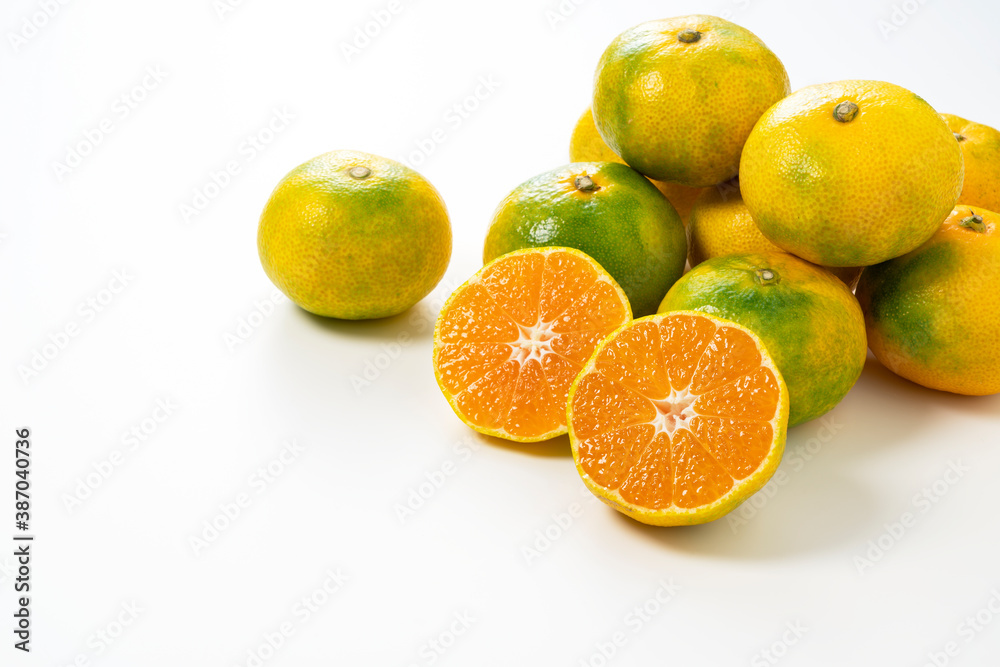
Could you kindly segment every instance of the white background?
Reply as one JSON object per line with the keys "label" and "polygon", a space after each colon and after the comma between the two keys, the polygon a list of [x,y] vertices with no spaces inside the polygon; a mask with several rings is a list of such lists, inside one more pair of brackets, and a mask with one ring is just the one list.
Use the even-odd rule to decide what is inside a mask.
{"label": "white background", "polygon": [[[791,430],[781,478],[733,521],[680,529],[645,528],[590,500],[575,471],[566,438],[524,447],[473,435],[453,414],[435,385],[431,365],[431,324],[443,296],[479,268],[484,233],[496,203],[522,180],[565,163],[572,126],[589,100],[592,71],[604,47],[618,32],[647,19],[698,12],[726,15],[757,33],[784,60],[794,87],[844,78],[886,79],[916,91],[940,110],[997,126],[1000,7],[989,1],[899,3],[898,30],[882,34],[894,11],[891,1],[566,2],[554,26],[558,1],[409,0],[363,51],[348,60],[342,49],[387,1],[246,0],[230,11],[212,0],[149,3],[108,0],[68,1],[44,22],[34,0],[6,0],[1,14],[0,265],[2,436],[0,499],[0,662],[4,665],[254,665],[251,655],[286,621],[294,632],[262,665],[765,665],[768,646],[788,665],[920,665],[955,641],[954,665],[995,664],[1000,648],[1000,617],[973,632],[961,624],[986,606],[1000,585],[997,525],[1000,397],[964,398],[921,389],[870,363],[856,387],[829,417]],[[439,128],[445,141],[414,161],[448,202],[456,241],[446,281],[413,311],[389,320],[357,323],[321,320],[284,301],[253,315],[274,291],[257,262],[257,217],[276,182],[295,165],[328,150],[350,147],[400,159]],[[34,636],[31,656],[12,650],[13,429],[33,429]],[[190,541],[242,493],[251,501],[198,553]],[[289,438],[304,448],[270,484],[251,477],[276,458]],[[194,214],[182,213],[231,160],[240,170]],[[104,122],[112,130],[67,174],[58,165]],[[411,516],[399,517],[411,494],[444,469],[451,472]],[[334,594],[321,591],[329,570],[349,578]],[[120,634],[116,619],[133,602],[142,610]],[[325,602],[306,618],[294,606],[306,595]],[[275,110],[295,116],[279,132],[266,132]],[[177,404],[161,423],[151,422],[159,398]],[[886,529],[909,511],[913,525],[894,537]],[[122,438],[133,427],[149,432],[134,450]],[[105,480],[95,473],[117,450],[119,463]],[[500,85],[470,102],[482,76]],[[451,108],[463,102],[476,109],[456,123]],[[969,469],[946,482],[950,461]],[[937,483],[935,503],[914,498]],[[37,351],[37,376],[21,377]],[[162,80],[144,79],[147,68],[160,68]],[[661,581],[678,587],[667,603]]]}

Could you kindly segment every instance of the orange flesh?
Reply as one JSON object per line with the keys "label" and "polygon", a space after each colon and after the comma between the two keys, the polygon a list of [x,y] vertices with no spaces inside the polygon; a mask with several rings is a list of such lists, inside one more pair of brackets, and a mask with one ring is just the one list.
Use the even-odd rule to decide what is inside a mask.
{"label": "orange flesh", "polygon": [[592,260],[566,251],[541,249],[507,256],[493,262],[454,296],[440,317],[435,362],[444,391],[452,396],[453,406],[472,426],[488,431],[499,431],[519,439],[549,437],[565,431],[567,395],[570,385],[602,338],[632,318],[626,300]]}
{"label": "orange flesh", "polygon": [[695,508],[714,503],[758,469],[773,447],[774,430],[771,423],[779,408],[780,386],[769,363],[763,359],[753,339],[745,332],[696,315],[678,314],[642,319],[619,332],[599,353],[592,368],[580,378],[573,397],[572,426],[578,445],[578,460],[583,470],[601,487],[617,491],[627,503],[650,509]]}

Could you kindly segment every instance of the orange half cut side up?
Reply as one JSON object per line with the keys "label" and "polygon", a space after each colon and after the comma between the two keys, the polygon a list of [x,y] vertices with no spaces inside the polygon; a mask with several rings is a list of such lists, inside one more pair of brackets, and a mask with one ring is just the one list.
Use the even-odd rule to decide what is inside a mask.
{"label": "orange half cut side up", "polygon": [[632,319],[627,297],[615,281],[589,256],[573,249],[552,247],[518,250],[493,260],[454,293],[442,308],[435,330],[433,363],[438,384],[454,411],[464,422],[478,432],[520,442],[539,442],[567,432],[566,409],[569,387],[601,339]]}
{"label": "orange half cut side up", "polygon": [[571,445],[579,473],[590,490],[609,505],[640,522],[656,525],[681,525],[709,522],[731,511],[765,484],[779,465],[785,442],[788,413],[788,393],[783,379],[760,340],[744,327],[700,312],[681,311],[641,318],[620,328],[601,343],[570,388],[568,416]]}

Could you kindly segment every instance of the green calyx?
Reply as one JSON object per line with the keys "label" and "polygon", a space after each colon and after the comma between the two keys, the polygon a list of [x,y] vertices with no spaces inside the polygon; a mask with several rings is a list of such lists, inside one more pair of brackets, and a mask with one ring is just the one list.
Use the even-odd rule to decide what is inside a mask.
{"label": "green calyx", "polygon": [[978,233],[984,233],[986,230],[986,226],[983,219],[980,215],[973,213],[973,214],[963,219],[959,223],[959,225]]}
{"label": "green calyx", "polygon": [[771,285],[775,285],[780,282],[780,278],[774,270],[767,268],[760,269],[757,269],[754,274],[754,278],[756,283],[763,286]]}
{"label": "green calyx", "polygon": [[858,113],[859,109],[858,105],[852,101],[847,100],[840,103],[835,106],[833,113],[834,118],[839,122],[846,123],[852,121]]}
{"label": "green calyx", "polygon": [[582,175],[575,178],[574,184],[578,191],[585,192],[594,192],[600,189],[590,176],[586,175]]}
{"label": "green calyx", "polygon": [[680,42],[687,43],[694,43],[700,40],[702,34],[698,31],[688,29],[683,31],[678,34],[677,38]]}
{"label": "green calyx", "polygon": [[348,174],[353,178],[357,180],[363,180],[371,175],[371,171],[369,168],[362,166],[357,166],[348,170]]}

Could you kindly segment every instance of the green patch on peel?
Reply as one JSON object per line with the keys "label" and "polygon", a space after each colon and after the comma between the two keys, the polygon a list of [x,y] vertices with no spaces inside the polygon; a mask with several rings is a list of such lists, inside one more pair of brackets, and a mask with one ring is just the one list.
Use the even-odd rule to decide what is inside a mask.
{"label": "green patch on peel", "polygon": [[860,319],[855,312],[854,331],[849,327],[831,328],[831,323],[851,317],[840,310],[844,304],[809,291],[794,281],[782,279],[780,266],[775,268],[776,278],[761,282],[758,270],[739,255],[714,259],[701,264],[676,283],[661,304],[660,311],[689,309],[704,312],[742,324],[759,336],[780,370],[789,389],[790,401],[789,426],[816,418],[836,406],[857,380],[863,366],[864,352],[863,333]]}
{"label": "green patch on peel", "polygon": [[592,164],[591,175],[595,182],[608,186],[593,194],[566,190],[560,180],[566,176],[563,169],[545,173],[522,184],[501,204],[490,227],[484,247],[484,262],[514,250],[529,247],[560,246],[575,248],[593,257],[619,284],[628,296],[636,317],[653,313],[666,291],[682,274],[686,252],[686,240],[682,224],[674,209],[650,181],[625,165],[614,163]]}
{"label": "green patch on peel", "polygon": [[947,346],[937,335],[940,315],[932,298],[937,277],[947,274],[956,269],[958,260],[952,247],[944,242],[923,248],[918,252],[865,269],[869,302],[869,315],[886,340],[899,349],[901,354],[920,363],[927,363],[947,352]]}

